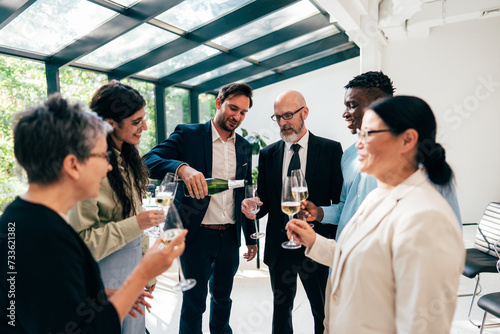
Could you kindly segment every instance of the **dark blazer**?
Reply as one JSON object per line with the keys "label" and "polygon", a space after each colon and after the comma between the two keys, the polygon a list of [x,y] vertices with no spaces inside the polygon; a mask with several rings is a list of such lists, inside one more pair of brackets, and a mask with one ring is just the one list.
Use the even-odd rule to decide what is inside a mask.
{"label": "dark blazer", "polygon": [[[281,140],[261,150],[259,158],[258,193],[263,204],[258,214],[258,219],[269,212],[266,234],[266,245],[264,255],[264,261],[269,267],[273,267],[282,251],[288,252],[282,248],[281,243],[288,240],[284,229],[289,217],[281,212],[281,201],[283,158],[285,143]],[[309,200],[318,206],[326,206],[339,202],[343,179],[341,171],[341,163],[342,149],[339,142],[319,137],[309,133],[308,149],[306,171],[306,179],[309,191]],[[314,228],[316,232],[329,238],[335,238],[336,225],[315,223]]]}
{"label": "dark blazer", "polygon": [[[175,173],[178,167],[184,163],[204,174],[205,178],[212,178],[212,143],[211,120],[203,124],[184,124],[178,125],[168,139],[155,147],[142,158],[150,172],[150,177],[154,179],[162,179],[168,171]],[[189,229],[188,239],[193,236],[200,226],[210,202],[210,196],[200,200],[184,196],[184,191],[180,184],[174,202],[179,212],[185,228]],[[251,171],[252,160],[251,162],[252,147],[244,138],[236,134],[235,146],[236,150],[236,179],[246,179],[250,185],[252,181]],[[238,240],[238,245],[241,245],[241,229],[243,229],[247,246],[257,242],[248,236],[256,231],[253,222],[245,218],[241,211],[241,202],[244,198],[244,188],[235,189],[235,216]]]}

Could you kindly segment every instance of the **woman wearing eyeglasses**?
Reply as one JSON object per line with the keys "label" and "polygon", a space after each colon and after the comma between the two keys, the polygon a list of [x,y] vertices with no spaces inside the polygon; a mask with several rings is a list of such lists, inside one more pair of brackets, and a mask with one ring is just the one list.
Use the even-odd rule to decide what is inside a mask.
{"label": "woman wearing eyeglasses", "polygon": [[[307,247],[306,255],[318,262],[332,267],[332,273],[327,286],[326,317],[326,333],[449,333],[456,302],[456,293],[465,258],[465,252],[460,229],[455,215],[446,201],[427,180],[426,172],[431,181],[440,185],[448,185],[453,180],[453,173],[445,158],[445,152],[441,145],[435,142],[436,124],[431,108],[421,99],[408,96],[399,96],[375,102],[365,111],[357,145],[360,170],[374,176],[377,180],[378,187],[368,195],[337,241],[326,239],[316,234],[305,221],[293,220],[287,226],[288,234]],[[420,163],[424,166],[425,172],[418,168]]]}
{"label": "woman wearing eyeglasses", "polygon": [[182,232],[172,243],[160,250],[158,241],[148,252],[119,289],[112,291],[104,289],[98,266],[89,250],[80,238],[68,224],[68,211],[80,200],[96,197],[111,167],[106,159],[106,136],[111,127],[93,113],[88,112],[83,105],[69,103],[57,94],[49,97],[44,104],[35,107],[20,115],[14,130],[14,150],[17,161],[27,172],[29,189],[11,203],[0,218],[0,274],[1,308],[0,333],[63,333],[112,334],[121,332],[120,322],[131,312],[144,313],[138,304],[150,305],[142,298],[152,296],[143,289],[147,281],[169,268],[174,258],[181,254],[184,248],[183,240],[187,231]]}
{"label": "woman wearing eyeglasses", "polygon": [[[91,100],[89,107],[111,125],[113,129],[107,136],[107,144],[111,151],[110,163],[113,168],[104,181],[98,197],[80,202],[70,212],[70,223],[82,238],[99,264],[103,281],[106,288],[115,289],[121,285],[141,259],[143,251],[143,230],[159,224],[165,218],[162,210],[145,211],[142,207],[142,194],[148,181],[148,173],[139,155],[137,148],[143,131],[147,130],[145,108],[145,101],[137,90],[116,80],[112,80],[97,90]],[[145,332],[145,320],[142,316],[136,319],[129,316],[124,320],[122,333],[136,334]],[[150,284],[148,288],[151,293],[154,288],[154,284]],[[145,239],[145,249],[147,249],[147,239]]]}

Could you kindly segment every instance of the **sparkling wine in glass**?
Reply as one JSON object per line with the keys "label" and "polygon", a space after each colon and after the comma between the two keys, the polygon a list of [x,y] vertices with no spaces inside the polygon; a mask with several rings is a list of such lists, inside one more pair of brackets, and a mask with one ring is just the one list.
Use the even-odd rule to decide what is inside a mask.
{"label": "sparkling wine in glass", "polygon": [[[281,206],[282,212],[288,215],[290,220],[292,220],[294,214],[298,213],[300,210],[300,199],[297,192],[293,192],[293,188],[298,186],[297,183],[296,178],[292,177],[286,177],[282,189]],[[297,249],[301,247],[301,245],[295,242],[292,235],[289,241],[282,243],[282,247],[286,249]]]}
{"label": "sparkling wine in glass", "polygon": [[[168,172],[159,186],[156,188],[155,195],[155,202],[158,208],[164,209],[165,215],[171,206],[175,197],[176,192],[178,184],[176,181],[174,173]],[[145,235],[152,237],[157,238],[159,237],[162,230],[163,223],[158,224],[160,225],[149,228],[144,231]]]}
{"label": "sparkling wine in glass", "polygon": [[[183,230],[183,225],[180,217],[177,210],[173,204],[168,210],[166,214],[165,224],[164,225],[160,237],[163,243],[166,245],[176,238]],[[181,264],[179,257],[176,258],[179,272],[179,283],[174,287],[182,291],[186,291],[192,288],[196,285],[196,279],[185,279]]]}
{"label": "sparkling wine in glass", "polygon": [[[259,212],[260,208],[259,204],[258,206],[259,199],[257,195],[257,187],[254,185],[247,185],[245,188],[245,198],[250,199],[246,202],[250,209],[252,214],[255,214]],[[255,217],[254,222],[256,231],[257,232],[250,235],[250,238],[255,239],[259,239],[265,236],[265,233],[261,232],[258,231],[257,219]]]}
{"label": "sparkling wine in glass", "polygon": [[[293,186],[292,191],[293,192],[299,197],[301,203],[306,204],[304,203],[307,199],[309,194],[307,183],[304,175],[301,169],[291,170],[291,177],[297,178],[296,179],[297,184]],[[299,219],[305,219],[304,215],[299,215]],[[310,223],[308,224],[313,228],[314,228],[314,224]]]}

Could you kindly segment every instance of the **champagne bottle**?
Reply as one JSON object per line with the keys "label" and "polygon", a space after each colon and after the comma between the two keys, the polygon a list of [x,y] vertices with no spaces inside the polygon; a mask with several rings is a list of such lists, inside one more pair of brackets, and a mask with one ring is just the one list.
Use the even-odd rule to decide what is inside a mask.
{"label": "champagne bottle", "polygon": [[[212,196],[231,189],[243,187],[247,184],[247,180],[226,180],[218,178],[207,178],[206,181],[208,188],[208,196]],[[184,194],[186,197],[190,197],[190,195],[186,185],[184,183]]]}

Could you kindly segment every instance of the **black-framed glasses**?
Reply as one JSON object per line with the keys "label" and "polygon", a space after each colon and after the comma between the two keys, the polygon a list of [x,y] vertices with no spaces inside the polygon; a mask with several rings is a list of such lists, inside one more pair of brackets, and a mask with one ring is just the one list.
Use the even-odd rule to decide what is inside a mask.
{"label": "black-framed glasses", "polygon": [[388,132],[392,132],[391,131],[390,129],[374,130],[364,130],[358,129],[356,130],[358,137],[358,141],[364,144],[367,142],[369,135],[376,133]]}
{"label": "black-framed glasses", "polygon": [[303,106],[294,112],[285,113],[282,115],[272,115],[271,118],[274,122],[275,121],[279,123],[279,122],[281,119],[288,120],[292,119],[295,114],[301,111],[301,110],[305,107]]}
{"label": "black-framed glasses", "polygon": [[113,151],[109,150],[107,152],[99,153],[91,153],[90,152],[89,157],[97,157],[101,158],[106,159],[109,164],[110,162],[111,156]]}

